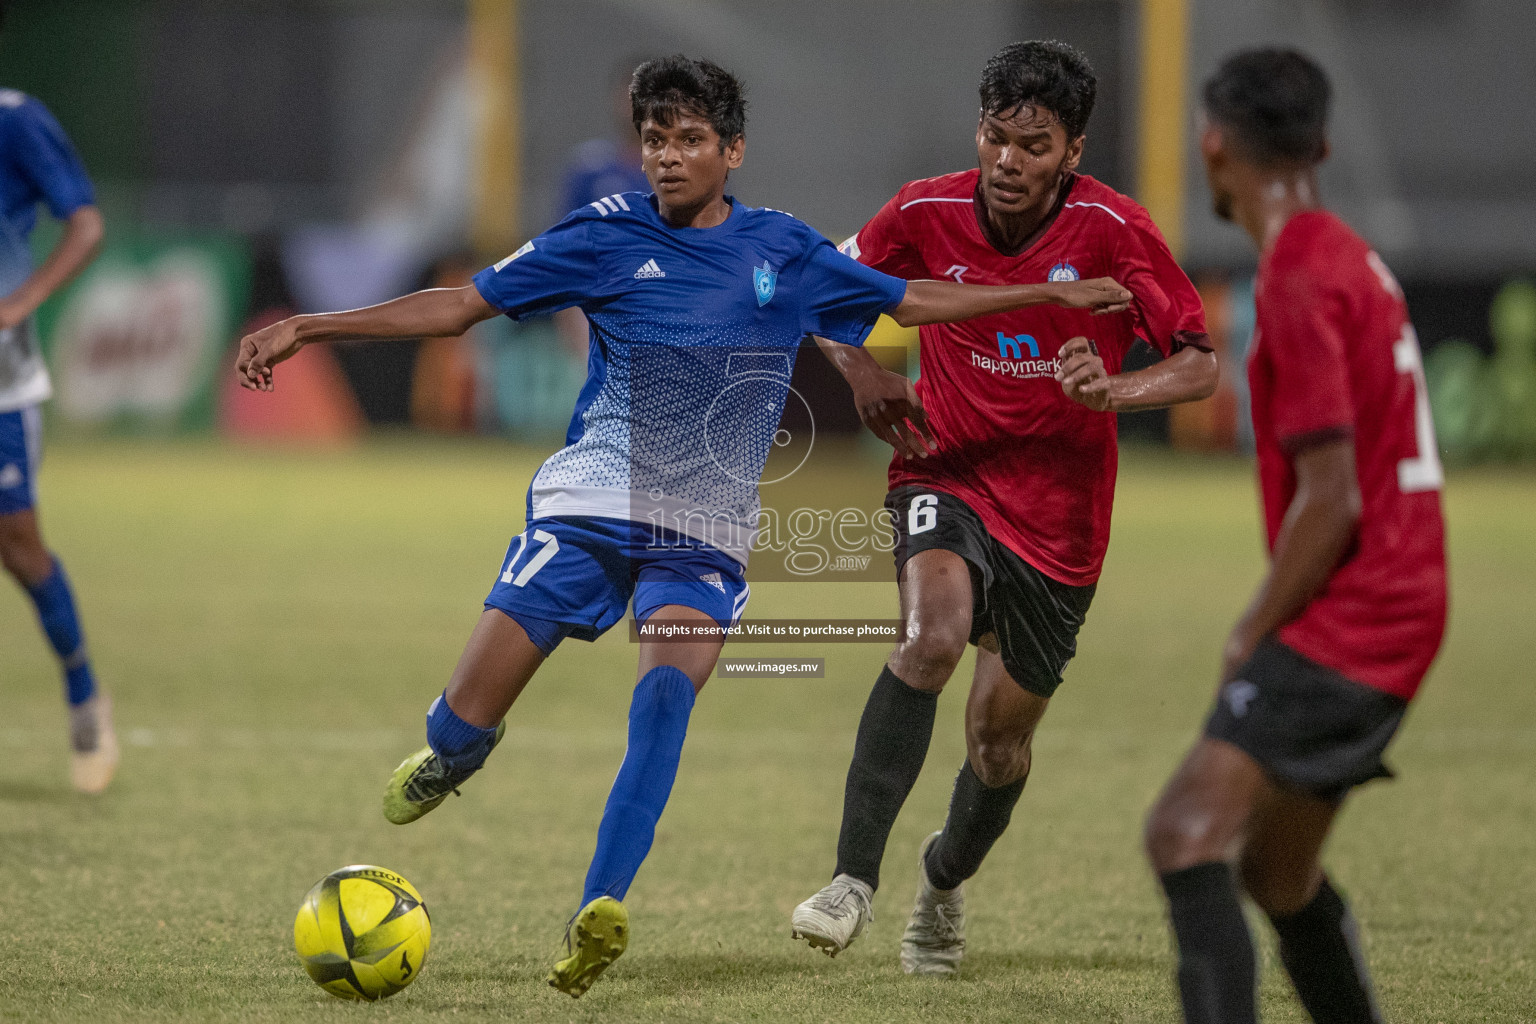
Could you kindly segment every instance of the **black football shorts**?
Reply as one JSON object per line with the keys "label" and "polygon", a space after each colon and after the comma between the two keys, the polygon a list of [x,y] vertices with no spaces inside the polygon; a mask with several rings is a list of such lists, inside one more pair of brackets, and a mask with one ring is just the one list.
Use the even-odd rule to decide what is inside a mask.
{"label": "black football shorts", "polygon": [[1015,682],[1030,692],[1049,699],[1062,681],[1062,671],[1076,652],[1076,640],[1097,586],[1071,586],[1048,577],[990,535],[978,514],[959,498],[929,488],[909,486],[892,490],[885,499],[895,530],[895,560],[898,577],[907,560],[919,552],[936,548],[956,552],[970,564],[973,592],[971,644],[990,632],[996,636],[1003,665]]}
{"label": "black football shorts", "polygon": [[1278,782],[1325,800],[1338,801],[1352,788],[1374,779],[1393,777],[1381,756],[1401,724],[1408,705],[1403,699],[1354,681],[1300,654],[1271,635],[1262,639],[1248,662],[1219,692],[1203,734],[1235,745],[1255,760]]}

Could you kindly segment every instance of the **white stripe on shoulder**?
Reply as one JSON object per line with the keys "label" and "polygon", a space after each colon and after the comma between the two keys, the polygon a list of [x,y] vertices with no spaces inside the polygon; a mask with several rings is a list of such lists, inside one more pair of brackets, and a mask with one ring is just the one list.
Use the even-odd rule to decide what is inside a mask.
{"label": "white stripe on shoulder", "polygon": [[931,202],[972,203],[973,199],[969,197],[963,198],[929,197],[911,200],[903,204],[899,209],[903,210],[913,205]]}
{"label": "white stripe on shoulder", "polygon": [[1067,208],[1080,207],[1091,207],[1100,209],[1108,213],[1123,226],[1126,222],[1125,219],[1113,210],[1102,204],[1091,202],[1068,202],[1063,205]]}
{"label": "white stripe on shoulder", "polygon": [[36,478],[42,455],[42,421],[41,404],[23,407],[22,416],[24,443],[29,465],[29,471],[35,494]]}
{"label": "white stripe on shoulder", "polygon": [[624,199],[621,194],[615,194],[610,198],[626,211],[631,210]]}
{"label": "white stripe on shoulder", "polygon": [[608,208],[600,201],[592,201],[589,205],[596,209],[602,216],[607,216],[609,212]]}
{"label": "white stripe on shoulder", "polygon": [[615,202],[614,202],[612,197],[604,197],[601,201],[608,207],[611,212],[618,212],[619,208]]}

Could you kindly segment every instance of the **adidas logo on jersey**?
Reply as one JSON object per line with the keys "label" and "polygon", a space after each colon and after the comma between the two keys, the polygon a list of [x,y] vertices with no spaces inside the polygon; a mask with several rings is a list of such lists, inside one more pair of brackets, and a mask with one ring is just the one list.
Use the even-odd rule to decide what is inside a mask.
{"label": "adidas logo on jersey", "polygon": [[717,572],[712,572],[699,576],[700,580],[718,589],[723,593],[727,593],[721,575]]}
{"label": "adidas logo on jersey", "polygon": [[633,275],[635,279],[644,279],[663,278],[667,275],[660,269],[654,259],[651,259],[639,267]]}

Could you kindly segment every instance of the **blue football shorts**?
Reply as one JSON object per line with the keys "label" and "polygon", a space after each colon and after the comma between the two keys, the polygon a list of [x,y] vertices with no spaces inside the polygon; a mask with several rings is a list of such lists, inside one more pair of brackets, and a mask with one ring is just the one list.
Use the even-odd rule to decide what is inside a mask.
{"label": "blue football shorts", "polygon": [[566,636],[593,642],[622,618],[632,599],[635,621],[644,623],[662,606],[678,605],[704,612],[724,629],[732,627],[744,611],[750,592],[740,562],[708,544],[668,532],[658,539],[651,524],[596,517],[550,517],[531,520],[523,533],[514,538],[484,607],[499,609],[519,623],[533,642],[548,656]]}
{"label": "blue football shorts", "polygon": [[36,502],[35,479],[41,456],[41,407],[32,406],[18,410],[0,413],[0,515],[14,514],[32,509]]}

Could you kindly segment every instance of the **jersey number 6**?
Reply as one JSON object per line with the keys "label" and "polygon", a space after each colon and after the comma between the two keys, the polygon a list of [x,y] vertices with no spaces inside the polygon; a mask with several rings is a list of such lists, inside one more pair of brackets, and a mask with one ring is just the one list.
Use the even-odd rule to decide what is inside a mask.
{"label": "jersey number 6", "polygon": [[937,498],[931,494],[925,494],[915,497],[909,507],[908,518],[908,534],[913,535],[922,533],[932,529],[936,526]]}

